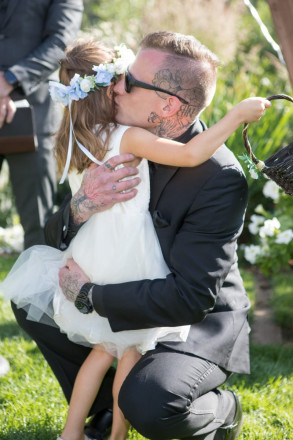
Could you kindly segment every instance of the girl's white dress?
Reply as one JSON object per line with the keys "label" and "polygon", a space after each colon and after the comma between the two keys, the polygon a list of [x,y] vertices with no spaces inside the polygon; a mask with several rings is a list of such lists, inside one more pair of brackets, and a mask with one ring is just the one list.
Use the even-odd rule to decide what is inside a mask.
{"label": "girl's white dress", "polygon": [[[58,277],[59,268],[63,267],[68,258],[73,258],[93,283],[101,285],[145,279],[165,278],[169,271],[164,261],[148,208],[150,192],[148,162],[143,158],[138,167],[141,180],[136,197],[124,203],[116,204],[110,209],[92,216],[81,228],[66,251],[61,251],[48,246],[38,245],[30,248],[22,253],[1,286],[5,298],[26,309],[29,319],[59,326],[73,342],[91,346],[98,343],[103,345],[113,356],[120,357],[127,348],[134,347],[142,353],[154,348],[158,341],[186,341],[190,326],[166,327],[128,331],[112,332],[108,319],[99,316],[95,311],[90,314],[84,315],[77,310],[73,303],[67,300],[59,286]],[[119,154],[121,138],[129,127],[118,126],[111,135],[110,149],[104,161],[115,155]],[[79,189],[83,175],[74,172],[69,174],[69,181],[73,195]],[[47,318],[53,318],[54,322]]]}

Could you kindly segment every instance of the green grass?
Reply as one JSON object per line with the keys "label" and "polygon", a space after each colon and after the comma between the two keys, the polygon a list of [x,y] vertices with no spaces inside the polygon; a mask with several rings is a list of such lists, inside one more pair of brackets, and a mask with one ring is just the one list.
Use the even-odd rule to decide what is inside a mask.
{"label": "green grass", "polygon": [[[22,331],[16,323],[9,304],[0,297],[0,354],[4,355],[10,363],[11,368],[10,373],[0,379],[0,440],[51,440],[57,437],[61,430],[64,422],[67,409],[67,405],[59,386],[54,376],[34,343]],[[242,402],[245,418],[243,430],[239,440],[288,440],[293,438],[293,372],[292,368],[293,348],[280,346],[264,347],[253,346],[251,352],[251,360],[252,370],[251,375],[232,375],[228,382],[224,387],[234,389],[240,396]],[[250,272],[241,270],[248,293],[253,303],[254,293],[253,278]],[[0,276],[2,279],[13,263],[14,257],[0,258]],[[140,440],[144,439],[133,429],[129,434],[129,439]]]}

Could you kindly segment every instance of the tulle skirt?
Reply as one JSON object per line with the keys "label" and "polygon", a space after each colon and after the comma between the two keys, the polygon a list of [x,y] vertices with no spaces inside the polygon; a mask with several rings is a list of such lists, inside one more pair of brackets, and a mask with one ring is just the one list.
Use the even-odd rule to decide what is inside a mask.
{"label": "tulle skirt", "polygon": [[71,258],[72,248],[63,252],[45,245],[38,245],[25,250],[20,256],[1,286],[1,290],[4,294],[5,299],[13,301],[17,306],[27,310],[27,319],[59,327],[61,331],[66,333],[70,340],[79,344],[92,347],[97,344],[101,344],[105,349],[119,359],[128,348],[135,348],[142,354],[154,348],[159,341],[185,341],[189,332],[189,326],[173,327],[164,327],[148,329],[115,332],[111,330],[108,319],[102,317],[94,311],[86,315],[79,312],[72,302],[66,299],[59,285],[59,269],[65,265],[67,258]]}

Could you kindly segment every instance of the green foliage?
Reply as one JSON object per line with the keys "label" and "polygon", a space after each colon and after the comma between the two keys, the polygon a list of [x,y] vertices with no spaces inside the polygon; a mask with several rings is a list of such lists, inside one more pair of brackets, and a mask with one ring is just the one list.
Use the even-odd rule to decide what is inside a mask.
{"label": "green foliage", "polygon": [[293,400],[293,385],[292,362],[293,348],[288,348],[276,346],[269,346],[263,347],[253,346],[251,350],[251,374],[247,376],[245,375],[233,375],[228,381],[224,388],[232,388],[241,396],[241,400],[244,412],[244,422],[242,435],[239,439],[252,440],[260,440],[264,439],[277,440],[289,440],[293,435],[293,424],[292,420]]}
{"label": "green foliage", "polygon": [[[267,97],[278,93],[292,94],[288,80],[281,66],[276,69],[266,70],[270,60],[266,54],[259,60],[257,53],[252,50],[239,64],[233,62],[223,67],[220,71],[216,95],[211,106],[204,111],[202,117],[210,126],[218,120],[238,102],[250,96],[262,96]],[[227,145],[239,159],[247,178],[249,189],[249,201],[245,221],[245,226],[239,244],[246,244],[251,243],[259,245],[261,241],[260,237],[251,234],[248,228],[256,208],[261,204],[267,214],[266,219],[276,217],[280,222],[282,231],[292,226],[292,217],[293,213],[292,198],[281,193],[278,201],[266,196],[262,193],[267,180],[261,173],[258,180],[253,179],[249,172],[250,165],[246,166],[248,161],[242,158],[246,154],[241,127],[227,140]],[[266,110],[265,114],[259,122],[249,125],[247,133],[254,153],[258,159],[265,160],[278,150],[292,142],[293,134],[293,104],[283,100],[272,101],[272,107]],[[293,241],[286,246],[280,245],[270,248],[269,257],[255,262],[266,274],[280,270],[286,269],[288,260],[293,256]],[[243,265],[243,253],[239,252],[240,260]]]}

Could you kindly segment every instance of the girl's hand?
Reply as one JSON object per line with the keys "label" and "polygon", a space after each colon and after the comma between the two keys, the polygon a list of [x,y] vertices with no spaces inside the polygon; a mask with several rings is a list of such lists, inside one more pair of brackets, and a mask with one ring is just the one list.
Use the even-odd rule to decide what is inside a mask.
{"label": "girl's hand", "polygon": [[233,109],[238,112],[242,123],[249,123],[257,121],[261,118],[266,109],[267,108],[271,107],[271,102],[264,98],[260,97],[254,97],[243,100]]}

